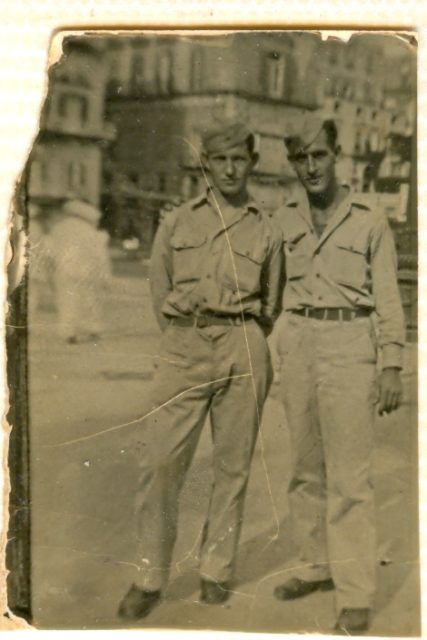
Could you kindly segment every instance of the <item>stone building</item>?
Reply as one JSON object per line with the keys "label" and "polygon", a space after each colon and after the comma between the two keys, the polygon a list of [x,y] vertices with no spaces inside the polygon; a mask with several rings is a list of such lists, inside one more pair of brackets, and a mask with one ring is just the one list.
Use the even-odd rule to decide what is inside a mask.
{"label": "stone building", "polygon": [[282,201],[284,188],[295,180],[287,161],[283,141],[283,133],[287,125],[304,111],[320,107],[318,51],[322,43],[316,36],[305,33],[261,33],[255,41],[253,34],[238,33],[216,36],[162,37],[145,35],[138,38],[124,38],[112,41],[108,53],[110,60],[110,78],[106,112],[118,129],[117,143],[112,151],[116,169],[140,189],[159,193],[191,196],[203,189],[204,178],[200,169],[200,133],[217,118],[236,115],[244,119],[256,133],[261,159],[251,179],[251,190],[267,209],[273,210]]}
{"label": "stone building", "polygon": [[64,42],[63,56],[60,61],[49,70],[48,94],[41,114],[40,129],[29,160],[28,194],[31,208],[48,209],[69,195],[74,194],[96,205],[100,202],[102,174],[102,160],[103,146],[114,138],[115,131],[113,126],[104,121],[106,70],[104,54],[105,46],[101,39],[82,37],[69,37]]}

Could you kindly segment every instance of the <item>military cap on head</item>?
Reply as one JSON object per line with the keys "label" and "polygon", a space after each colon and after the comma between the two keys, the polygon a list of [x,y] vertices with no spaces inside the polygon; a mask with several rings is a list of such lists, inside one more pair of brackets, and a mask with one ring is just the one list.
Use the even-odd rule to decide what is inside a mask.
{"label": "military cap on head", "polygon": [[224,120],[217,123],[202,133],[201,137],[204,150],[208,153],[213,153],[222,150],[228,149],[244,143],[251,139],[253,145],[254,134],[249,130],[243,122],[232,120]]}
{"label": "military cap on head", "polygon": [[322,129],[325,128],[327,132],[333,133],[334,144],[336,140],[336,126],[333,120],[318,115],[310,114],[302,117],[298,122],[290,125],[285,133],[284,140],[290,156],[294,155],[303,151],[314,141]]}

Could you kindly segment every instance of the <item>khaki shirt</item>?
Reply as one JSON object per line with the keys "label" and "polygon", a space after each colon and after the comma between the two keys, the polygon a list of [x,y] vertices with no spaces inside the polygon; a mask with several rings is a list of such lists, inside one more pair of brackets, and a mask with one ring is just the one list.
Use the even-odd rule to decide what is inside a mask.
{"label": "khaki shirt", "polygon": [[254,201],[250,201],[242,208],[221,207],[221,213],[218,212],[218,202],[209,189],[207,192],[166,215],[159,228],[154,242],[151,259],[150,282],[154,309],[160,325],[165,326],[165,316],[201,315],[211,313],[240,316],[243,312],[257,317],[264,323],[271,324],[279,308],[281,275],[283,258],[281,233],[272,220],[262,213]]}
{"label": "khaki shirt", "polygon": [[327,308],[332,307],[356,309],[360,306],[375,311],[378,319],[379,343],[382,348],[383,367],[401,366],[403,345],[405,340],[405,325],[397,281],[397,263],[393,237],[385,216],[369,206],[366,194],[356,194],[351,191],[329,220],[320,238],[315,233],[307,195],[302,191],[300,195],[280,207],[273,216],[283,231],[286,280],[282,304],[284,311],[309,307]]}

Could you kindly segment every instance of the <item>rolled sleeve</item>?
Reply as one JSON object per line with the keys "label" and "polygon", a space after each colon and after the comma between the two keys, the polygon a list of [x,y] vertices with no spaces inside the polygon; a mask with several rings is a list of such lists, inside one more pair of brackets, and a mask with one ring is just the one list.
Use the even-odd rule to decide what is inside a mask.
{"label": "rolled sleeve", "polygon": [[382,350],[382,368],[393,367],[402,368],[403,354],[403,349],[405,342],[405,323],[398,285],[397,274],[397,260],[393,236],[385,216],[376,215],[375,224],[373,228],[371,243],[371,264],[372,286],[375,308],[378,317],[379,343]]}

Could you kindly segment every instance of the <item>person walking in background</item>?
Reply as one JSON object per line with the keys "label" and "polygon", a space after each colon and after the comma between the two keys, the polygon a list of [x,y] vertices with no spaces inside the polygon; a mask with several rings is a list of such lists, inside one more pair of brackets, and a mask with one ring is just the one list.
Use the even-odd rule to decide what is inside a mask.
{"label": "person walking in background", "polygon": [[[335,167],[338,152],[336,127],[334,121],[308,116],[284,138],[290,160],[303,187],[300,194],[278,209],[274,217],[283,231],[286,279],[283,297],[283,312],[277,323],[277,343],[281,362],[280,387],[291,437],[293,462],[289,498],[296,543],[299,551],[291,579],[276,588],[275,595],[280,600],[292,600],[316,591],[336,588],[337,631],[350,634],[367,631],[375,590],[376,550],[374,495],[372,484],[373,428],[375,403],[381,415],[398,409],[402,393],[400,373],[405,335],[404,320],[397,283],[395,250],[392,234],[384,215],[369,205],[366,194],[357,194],[337,182]],[[376,315],[382,369],[377,379],[377,338],[372,320]]]}
{"label": "person walking in background", "polygon": [[103,299],[110,283],[111,266],[108,253],[108,234],[96,228],[102,213],[95,206],[78,199],[71,199],[65,202],[54,218],[50,234],[50,244],[53,258],[58,328],[60,336],[70,344],[82,342],[95,342],[99,339],[103,329]]}
{"label": "person walking in background", "polygon": [[210,416],[213,444],[213,481],[208,514],[202,537],[200,568],[202,601],[211,605],[225,602],[230,595],[249,471],[262,413],[272,374],[266,335],[270,332],[278,303],[282,258],[280,233],[247,192],[247,179],[258,158],[254,148],[254,136],[243,123],[227,121],[203,135],[203,161],[211,182],[204,193],[166,215],[159,227],[152,251],[150,280],[154,310],[163,332],[153,394],[153,414],[149,419],[137,504],[139,556],[139,575],[119,605],[119,616],[132,620],[145,617],[159,601],[168,578],[176,535],[179,495],[203,426]]}

